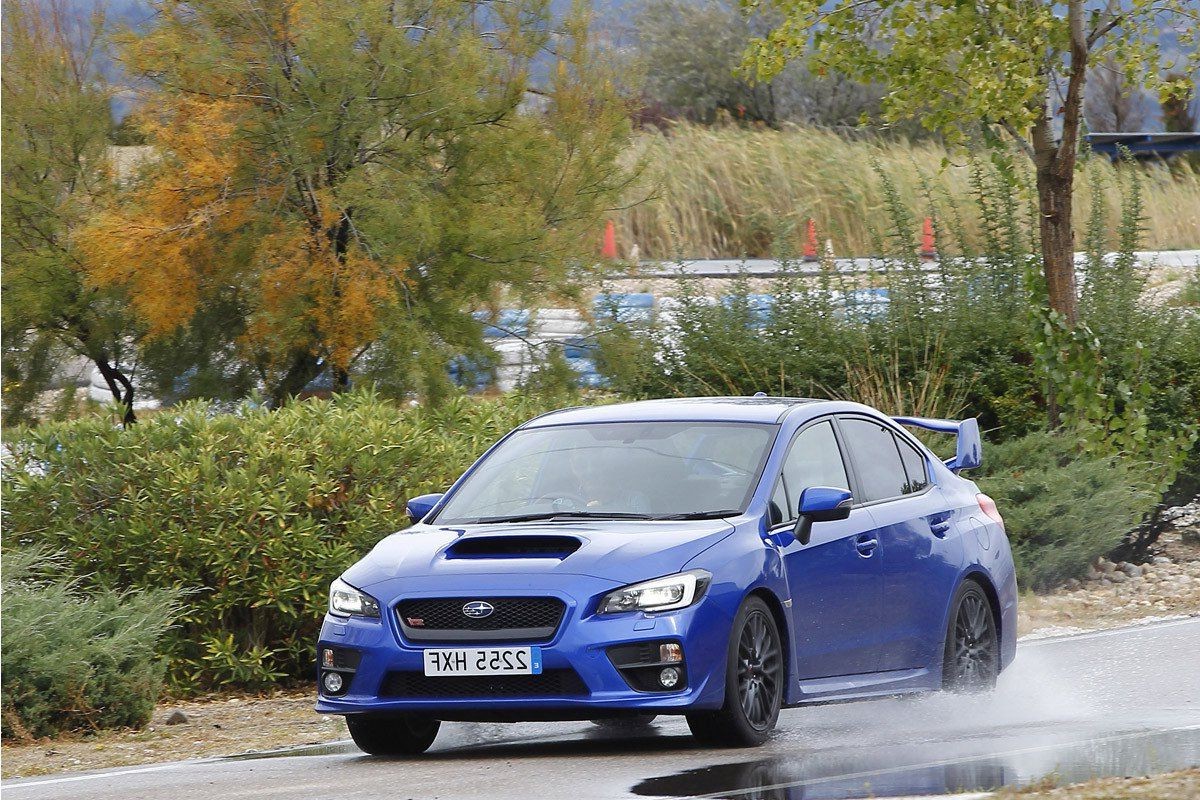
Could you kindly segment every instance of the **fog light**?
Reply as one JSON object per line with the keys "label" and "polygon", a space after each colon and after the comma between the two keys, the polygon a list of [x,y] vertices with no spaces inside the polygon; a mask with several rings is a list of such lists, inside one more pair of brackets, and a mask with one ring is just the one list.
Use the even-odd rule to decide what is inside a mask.
{"label": "fog light", "polygon": [[322,648],[322,666],[326,668],[333,668],[335,665],[335,655],[333,650],[329,648]]}
{"label": "fog light", "polygon": [[659,681],[664,688],[672,688],[678,683],[680,676],[679,670],[673,667],[668,667],[661,670],[659,677]]}
{"label": "fog light", "polygon": [[327,693],[332,694],[336,694],[340,692],[345,684],[342,675],[337,672],[325,672],[323,679],[323,684]]}
{"label": "fog light", "polygon": [[678,643],[665,643],[660,645],[660,661],[668,663],[681,662],[683,659],[682,646]]}

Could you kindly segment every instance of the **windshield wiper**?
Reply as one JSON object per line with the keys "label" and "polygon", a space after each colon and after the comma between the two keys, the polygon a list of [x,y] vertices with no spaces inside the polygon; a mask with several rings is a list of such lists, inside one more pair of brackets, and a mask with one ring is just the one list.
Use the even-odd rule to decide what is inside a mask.
{"label": "windshield wiper", "polygon": [[483,517],[475,519],[471,524],[480,524],[550,520],[599,519],[626,519],[645,520],[660,519],[654,515],[638,513],[616,512],[556,511],[505,516]]}
{"label": "windshield wiper", "polygon": [[659,520],[694,520],[713,519],[731,516],[736,516],[744,513],[739,509],[725,509],[723,510],[718,510],[684,513],[668,515],[655,516],[654,519]]}

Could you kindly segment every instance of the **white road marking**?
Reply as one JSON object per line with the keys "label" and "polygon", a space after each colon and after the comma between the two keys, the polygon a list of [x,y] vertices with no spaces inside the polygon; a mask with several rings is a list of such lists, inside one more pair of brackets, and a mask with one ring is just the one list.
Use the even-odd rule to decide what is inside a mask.
{"label": "white road marking", "polygon": [[1029,647],[1052,643],[1077,641],[1140,633],[1144,631],[1153,631],[1195,623],[1200,623],[1200,617],[1194,616],[1186,616],[1175,619],[1167,620],[1158,620],[1141,624],[1135,623],[1115,628],[1052,636],[1018,639],[1018,647]]}
{"label": "white road marking", "polygon": [[4,783],[3,790],[8,791],[37,786],[43,786],[117,777],[127,775],[149,773],[170,770],[205,763],[205,760],[199,761],[187,761],[107,772],[28,781],[14,784],[10,783]]}

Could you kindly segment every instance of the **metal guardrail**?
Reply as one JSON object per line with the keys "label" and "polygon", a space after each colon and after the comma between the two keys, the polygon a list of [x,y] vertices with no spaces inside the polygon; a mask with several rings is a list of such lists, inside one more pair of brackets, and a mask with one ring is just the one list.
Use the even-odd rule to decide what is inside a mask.
{"label": "metal guardrail", "polygon": [[1136,158],[1167,158],[1189,152],[1200,152],[1200,132],[1130,132],[1126,133],[1087,133],[1086,138],[1093,152],[1107,156],[1114,160],[1120,159],[1123,148]]}
{"label": "metal guardrail", "polygon": [[[646,263],[622,277],[633,278],[730,278],[742,275],[750,277],[770,277],[782,273],[785,262],[774,259],[698,259],[678,262],[658,262]],[[1134,254],[1139,265],[1144,268],[1162,267],[1181,268],[1200,268],[1200,250],[1182,250],[1178,251],[1141,251]],[[897,261],[878,258],[834,258],[833,265],[839,273],[862,274],[896,268]],[[791,270],[800,274],[816,274],[824,268],[819,262],[804,262],[798,260],[787,264]],[[923,261],[922,269],[938,270],[937,261]],[[1076,253],[1077,264],[1085,264],[1086,256],[1081,253]]]}

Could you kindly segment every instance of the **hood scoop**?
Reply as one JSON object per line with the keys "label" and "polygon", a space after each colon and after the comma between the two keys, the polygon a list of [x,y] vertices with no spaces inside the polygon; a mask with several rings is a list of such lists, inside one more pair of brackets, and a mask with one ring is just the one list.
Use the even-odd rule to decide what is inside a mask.
{"label": "hood scoop", "polygon": [[446,559],[476,559],[551,558],[561,560],[578,550],[582,545],[582,541],[576,537],[559,535],[515,534],[517,535],[499,535],[471,536],[460,539],[448,547],[444,554]]}

